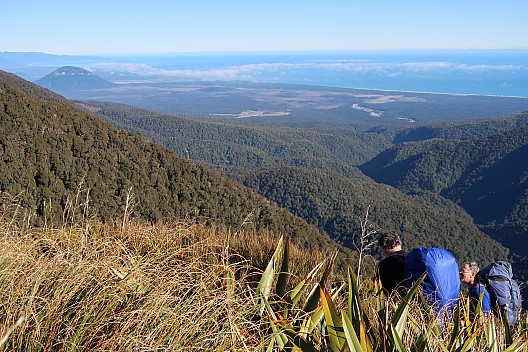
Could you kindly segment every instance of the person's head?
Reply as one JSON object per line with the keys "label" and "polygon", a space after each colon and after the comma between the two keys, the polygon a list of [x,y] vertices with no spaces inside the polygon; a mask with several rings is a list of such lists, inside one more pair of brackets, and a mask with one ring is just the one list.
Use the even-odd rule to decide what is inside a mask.
{"label": "person's head", "polygon": [[381,248],[385,256],[389,255],[395,252],[402,250],[402,243],[400,238],[399,235],[393,232],[389,232],[391,233],[386,233],[381,235],[378,240],[378,244]]}
{"label": "person's head", "polygon": [[460,271],[460,275],[461,281],[465,282],[466,284],[470,285],[474,284],[475,280],[475,277],[480,270],[478,264],[475,262],[465,262]]}

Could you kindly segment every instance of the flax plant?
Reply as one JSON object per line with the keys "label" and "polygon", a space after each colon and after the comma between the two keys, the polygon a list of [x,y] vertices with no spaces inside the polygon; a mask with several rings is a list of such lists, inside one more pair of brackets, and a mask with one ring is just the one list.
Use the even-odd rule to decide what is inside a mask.
{"label": "flax plant", "polygon": [[[331,292],[328,280],[335,257],[318,265],[289,292],[283,292],[285,276],[276,274],[282,249],[281,275],[288,268],[288,248],[281,239],[255,291],[256,296],[255,303],[259,308],[263,320],[262,329],[269,335],[266,351],[380,351],[442,351],[446,352],[487,351],[505,351],[510,352],[527,350],[526,329],[521,326],[513,332],[505,320],[492,316],[484,316],[480,302],[470,315],[471,307],[469,298],[463,298],[454,311],[452,321],[440,321],[421,293],[421,284],[425,276],[421,278],[409,289],[404,297],[385,297],[378,282],[362,286],[363,293],[357,283],[369,280],[355,276],[353,267],[348,267],[346,300],[340,299],[341,289]],[[296,304],[301,301],[307,302],[300,308],[296,308]],[[318,281],[313,279],[325,268]],[[310,290],[310,281],[314,288]]]}

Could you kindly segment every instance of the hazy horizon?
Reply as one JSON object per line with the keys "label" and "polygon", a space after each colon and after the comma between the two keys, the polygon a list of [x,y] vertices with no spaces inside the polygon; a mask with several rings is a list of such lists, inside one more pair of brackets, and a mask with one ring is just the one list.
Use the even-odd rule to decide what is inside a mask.
{"label": "hazy horizon", "polygon": [[108,80],[120,83],[142,82],[221,81],[242,81],[299,84],[348,88],[359,88],[379,90],[460,94],[528,97],[528,50],[356,50],[352,51],[324,51],[247,53],[207,53],[118,55],[96,56],[58,56],[39,53],[12,53],[0,52],[0,68],[10,70],[33,82],[61,66],[75,66],[87,69]]}
{"label": "hazy horizon", "polygon": [[[43,53],[59,56],[31,62],[15,68],[15,72],[30,80],[35,80],[49,73],[48,69],[68,65],[86,68],[113,80],[137,79],[249,81],[290,83],[387,90],[518,96],[528,96],[528,36],[521,33],[528,33],[528,2],[519,0],[500,2],[490,0],[427,2],[412,0],[402,2],[375,0],[367,2],[302,0],[254,2],[238,0],[199,0],[191,1],[155,0],[147,2],[139,0],[94,0],[89,3],[60,0],[23,0],[4,4],[0,31],[5,34],[0,37],[0,52]],[[14,68],[11,61],[0,58],[0,67]]]}
{"label": "hazy horizon", "polygon": [[62,0],[23,0],[4,4],[0,31],[5,34],[0,38],[0,51],[21,52],[39,52],[74,55],[128,55],[138,53],[194,53],[296,51],[389,50],[415,50],[432,49],[459,50],[528,49],[528,27],[525,15],[528,11],[528,3],[520,0],[498,2],[489,0],[428,2],[413,0],[402,2],[379,0],[364,2],[341,1],[321,2],[316,0],[251,2],[238,0],[201,0],[191,1],[153,0],[146,3],[139,0],[117,0],[113,1],[93,0],[89,4]]}

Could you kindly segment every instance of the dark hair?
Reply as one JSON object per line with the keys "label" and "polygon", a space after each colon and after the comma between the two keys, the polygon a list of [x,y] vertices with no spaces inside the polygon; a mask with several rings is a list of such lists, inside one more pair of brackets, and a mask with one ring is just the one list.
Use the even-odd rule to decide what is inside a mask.
{"label": "dark hair", "polygon": [[378,242],[379,246],[383,249],[387,249],[389,250],[394,248],[397,246],[402,244],[401,240],[399,236],[399,235],[394,232],[393,232],[383,234],[379,237]]}

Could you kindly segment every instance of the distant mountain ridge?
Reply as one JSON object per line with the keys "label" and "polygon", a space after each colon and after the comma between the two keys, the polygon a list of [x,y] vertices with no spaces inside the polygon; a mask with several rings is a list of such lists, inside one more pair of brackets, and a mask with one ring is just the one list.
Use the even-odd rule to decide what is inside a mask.
{"label": "distant mountain ridge", "polygon": [[97,56],[71,55],[60,55],[48,54],[41,52],[12,52],[0,51],[0,62],[3,61],[10,64],[6,67],[15,68],[13,67],[29,66],[33,67],[41,65],[50,66],[50,65],[61,66],[60,62],[68,61],[87,62],[97,60],[101,61],[106,59],[105,57]]}
{"label": "distant mountain ridge", "polygon": [[247,168],[259,168],[285,164],[321,169],[338,169],[346,173],[353,173],[358,170],[351,170],[351,165],[363,163],[392,145],[384,136],[374,133],[360,132],[350,128],[334,128],[330,126],[325,128],[277,127],[237,125],[226,123],[222,121],[193,118],[179,115],[167,115],[116,103],[89,101],[80,105],[120,128],[138,133],[171,149],[181,157],[202,162],[217,169],[228,170],[234,167]]}
{"label": "distant mountain ridge", "polygon": [[101,78],[89,71],[78,67],[68,66],[64,66],[54,71],[35,82],[45,88],[61,94],[66,94],[74,91],[96,89],[102,89],[111,88],[117,86],[116,84]]}
{"label": "distant mountain ridge", "polygon": [[461,141],[478,139],[483,138],[528,125],[528,112],[513,114],[505,116],[461,122],[455,122],[427,125],[414,128],[408,128],[396,134],[391,140],[396,144],[407,142],[413,142],[436,138],[448,140],[457,140]]}

